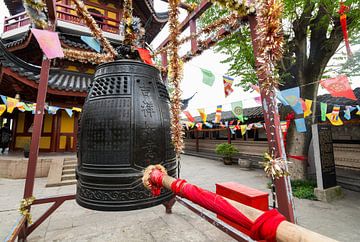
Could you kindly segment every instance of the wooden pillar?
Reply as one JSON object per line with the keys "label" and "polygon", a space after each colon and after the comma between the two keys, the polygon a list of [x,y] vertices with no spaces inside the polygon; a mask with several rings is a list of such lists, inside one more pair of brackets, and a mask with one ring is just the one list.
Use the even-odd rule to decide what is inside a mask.
{"label": "wooden pillar", "polygon": [[[190,31],[190,35],[194,34],[195,36],[196,34],[196,19],[192,19],[192,21],[191,19],[189,23]],[[191,51],[192,53],[196,53],[198,48],[197,42],[197,38],[195,37],[196,38],[191,38]]]}
{"label": "wooden pillar", "polygon": [[[265,90],[261,88],[261,83],[259,80],[259,86],[260,86],[263,111],[266,127],[266,131],[270,154],[274,154],[275,157],[281,157],[286,160],[286,156],[282,138],[282,135],[280,125],[280,120],[274,90]],[[278,206],[278,210],[286,217],[288,221],[293,222],[295,221],[293,199],[291,190],[290,177],[283,177],[279,179],[275,179],[276,194],[277,198]],[[259,65],[257,58],[259,51],[259,47],[257,41],[258,36],[256,32],[257,28],[257,23],[256,16],[252,15],[248,17],[250,26],[252,42],[257,66]]]}
{"label": "wooden pillar", "polygon": [[231,132],[230,128],[227,128],[227,137],[228,139],[227,140],[228,144],[231,144]]}
{"label": "wooden pillar", "polygon": [[199,136],[198,131],[196,128],[195,132],[196,146],[196,152],[199,152],[199,139],[198,134]]}

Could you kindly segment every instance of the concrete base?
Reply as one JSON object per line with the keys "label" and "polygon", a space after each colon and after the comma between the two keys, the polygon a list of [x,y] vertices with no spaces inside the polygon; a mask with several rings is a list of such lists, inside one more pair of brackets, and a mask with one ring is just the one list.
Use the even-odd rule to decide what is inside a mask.
{"label": "concrete base", "polygon": [[326,189],[324,189],[314,188],[314,193],[318,200],[325,202],[331,202],[337,200],[338,200],[344,197],[344,195],[340,186],[337,186]]}
{"label": "concrete base", "polygon": [[[27,171],[28,159],[26,158],[20,158],[16,159],[12,158],[8,159],[4,158],[0,158],[0,178],[20,179],[24,179],[26,177]],[[48,174],[50,167],[51,161],[53,160],[46,158],[39,158],[36,167],[35,177],[46,177]]]}

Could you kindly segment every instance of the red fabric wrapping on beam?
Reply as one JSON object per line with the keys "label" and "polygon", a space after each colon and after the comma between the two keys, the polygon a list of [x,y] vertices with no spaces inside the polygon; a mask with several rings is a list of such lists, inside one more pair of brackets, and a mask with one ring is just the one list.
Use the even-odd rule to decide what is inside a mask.
{"label": "red fabric wrapping on beam", "polygon": [[[224,217],[225,218],[235,223],[240,225],[246,229],[251,231],[251,238],[255,240],[259,240],[276,241],[276,234],[277,228],[281,222],[286,218],[275,209],[265,212],[253,222],[221,196],[212,192],[203,189],[194,185],[187,183],[186,180],[178,179],[171,184],[171,190],[177,195],[185,198],[199,205],[204,208]],[[153,194],[158,194],[158,189],[163,186],[162,182],[164,175],[160,170],[154,169],[151,173],[151,187]]]}

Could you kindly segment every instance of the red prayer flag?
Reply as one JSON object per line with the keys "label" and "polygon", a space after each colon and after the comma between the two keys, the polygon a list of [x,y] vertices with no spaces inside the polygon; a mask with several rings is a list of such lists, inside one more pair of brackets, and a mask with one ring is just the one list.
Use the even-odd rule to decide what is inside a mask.
{"label": "red prayer flag", "polygon": [[340,15],[340,21],[342,28],[343,35],[348,57],[352,57],[353,55],[351,51],[348,37],[347,24],[347,19],[346,12],[350,11],[349,10],[349,7],[343,4],[345,3],[341,2],[340,3],[340,8],[338,12]]}
{"label": "red prayer flag", "polygon": [[64,57],[64,55],[58,35],[58,33],[46,30],[35,29],[33,28],[32,27],[31,31],[34,36],[39,44],[40,47],[48,59],[51,59],[59,57]]}
{"label": "red prayer flag", "polygon": [[154,65],[154,64],[151,58],[150,51],[146,49],[142,48],[137,48],[139,54],[141,58],[145,63],[150,65]]}
{"label": "red prayer flag", "polygon": [[347,76],[343,75],[336,76],[338,77],[322,80],[321,79],[320,84],[334,97],[343,97],[354,100],[358,100],[357,99],[349,83]]}
{"label": "red prayer flag", "polygon": [[183,112],[186,116],[189,121],[191,122],[195,122],[195,120],[193,116],[191,115],[189,111],[183,111]]}

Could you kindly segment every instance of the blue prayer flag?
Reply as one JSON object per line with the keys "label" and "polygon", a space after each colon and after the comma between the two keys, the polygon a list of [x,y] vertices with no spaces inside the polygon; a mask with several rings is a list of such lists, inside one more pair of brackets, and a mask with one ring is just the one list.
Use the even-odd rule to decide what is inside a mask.
{"label": "blue prayer flag", "polygon": [[300,119],[295,119],[295,123],[297,131],[300,132],[305,132],[307,131],[306,127],[305,120],[304,118],[298,118]]}
{"label": "blue prayer flag", "polygon": [[296,114],[302,114],[303,112],[302,103],[301,105],[300,98],[300,88],[298,87],[294,87],[296,88],[292,88],[284,90],[280,92],[282,96],[292,108]]}
{"label": "blue prayer flag", "polygon": [[86,44],[97,52],[99,53],[101,49],[100,50],[100,45],[98,41],[95,38],[87,36],[81,36],[81,40],[86,43]]}

